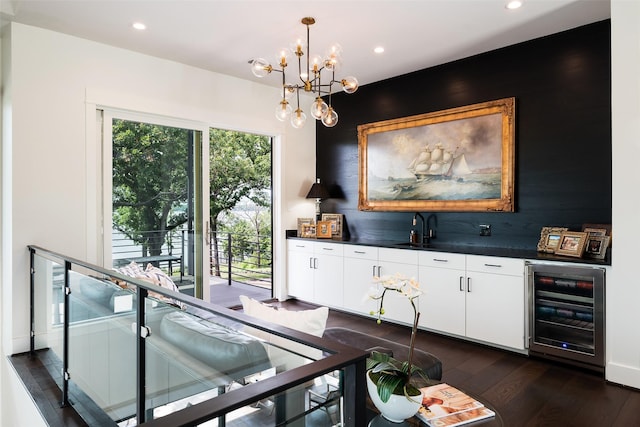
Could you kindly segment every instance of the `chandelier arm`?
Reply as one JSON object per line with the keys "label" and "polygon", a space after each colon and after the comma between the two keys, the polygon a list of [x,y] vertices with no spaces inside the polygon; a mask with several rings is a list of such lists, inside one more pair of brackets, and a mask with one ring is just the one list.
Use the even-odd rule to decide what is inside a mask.
{"label": "chandelier arm", "polygon": [[283,100],[286,99],[286,89],[285,76],[284,67],[282,70],[282,98]]}
{"label": "chandelier arm", "polygon": [[307,86],[309,82],[310,66],[310,30],[309,25],[311,24],[306,24],[306,31],[307,47],[306,45],[307,51],[306,60],[307,80]]}

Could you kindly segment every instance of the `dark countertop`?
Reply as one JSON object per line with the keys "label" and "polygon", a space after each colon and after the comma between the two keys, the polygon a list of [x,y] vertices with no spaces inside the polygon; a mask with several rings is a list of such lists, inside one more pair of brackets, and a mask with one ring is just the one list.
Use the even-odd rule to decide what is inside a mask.
{"label": "dark countertop", "polygon": [[[405,242],[378,240],[354,239],[343,240],[335,239],[313,239],[296,237],[287,232],[287,239],[326,241],[326,242],[400,249],[443,252],[502,257],[522,259],[533,261],[547,261],[589,264],[606,266],[611,264],[611,248],[608,249],[606,258],[602,260],[598,259],[581,258],[571,257],[539,252],[534,249],[491,247],[476,245],[432,242],[427,245],[413,244]],[[294,234],[296,230],[292,230]]]}

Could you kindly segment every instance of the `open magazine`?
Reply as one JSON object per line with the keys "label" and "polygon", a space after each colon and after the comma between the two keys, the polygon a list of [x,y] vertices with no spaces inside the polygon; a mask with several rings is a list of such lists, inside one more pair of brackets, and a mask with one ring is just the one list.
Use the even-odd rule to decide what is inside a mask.
{"label": "open magazine", "polygon": [[422,388],[423,394],[423,400],[422,405],[416,416],[432,427],[452,427],[495,416],[495,412],[485,407],[482,403],[456,388],[444,383],[439,384]]}

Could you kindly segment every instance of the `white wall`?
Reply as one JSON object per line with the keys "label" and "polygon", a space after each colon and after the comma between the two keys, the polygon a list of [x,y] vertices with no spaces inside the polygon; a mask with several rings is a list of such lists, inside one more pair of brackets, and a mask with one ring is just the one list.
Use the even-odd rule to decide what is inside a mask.
{"label": "white wall", "polygon": [[[183,119],[203,124],[277,136],[274,160],[278,175],[274,180],[275,239],[274,244],[275,282],[276,288],[282,283],[286,254],[283,240],[285,228],[296,228],[296,218],[313,216],[314,204],[303,197],[315,178],[315,124],[312,119],[301,131],[275,120],[274,109],[278,102],[278,89],[249,81],[229,77],[168,61],[21,24],[12,24],[3,41],[10,43],[10,49],[3,49],[5,65],[9,65],[11,80],[4,76],[3,89],[11,94],[11,105],[4,110],[2,189],[2,303],[3,355],[26,351],[29,344],[28,244],[34,244],[92,262],[96,253],[92,226],[97,223],[94,187],[97,181],[96,160],[94,103]],[[15,408],[5,406],[5,387],[2,395],[3,421],[10,420]],[[277,288],[277,296],[286,295],[286,291]]]}
{"label": "white wall", "polygon": [[612,224],[613,234],[612,273],[607,279],[607,340],[609,360],[606,371],[607,380],[640,388],[640,289],[638,263],[638,243],[640,239],[640,227],[637,220],[640,196],[637,188],[640,180],[635,174],[640,153],[640,2],[633,0],[611,0],[612,31],[612,125],[613,149],[612,180],[613,202]]}

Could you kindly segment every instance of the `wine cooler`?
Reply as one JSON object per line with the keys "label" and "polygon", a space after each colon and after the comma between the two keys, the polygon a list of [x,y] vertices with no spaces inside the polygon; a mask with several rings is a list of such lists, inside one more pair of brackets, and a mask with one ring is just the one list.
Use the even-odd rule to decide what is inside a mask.
{"label": "wine cooler", "polygon": [[527,265],[528,274],[529,296],[531,301],[530,312],[529,354],[535,355],[574,364],[586,368],[603,372],[605,352],[604,345],[604,298],[605,272],[603,268],[564,265],[532,264]]}

